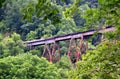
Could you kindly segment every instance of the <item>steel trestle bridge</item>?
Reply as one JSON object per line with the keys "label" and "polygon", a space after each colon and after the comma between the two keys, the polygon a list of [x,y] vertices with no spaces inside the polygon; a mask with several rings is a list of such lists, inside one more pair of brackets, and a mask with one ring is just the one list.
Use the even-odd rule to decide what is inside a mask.
{"label": "steel trestle bridge", "polygon": [[[97,31],[96,30],[96,29],[89,30],[84,32],[79,32],[67,34],[62,35],[58,36],[56,36],[44,39],[40,39],[28,41],[26,41],[23,43],[30,47],[30,49],[32,49],[37,46],[44,45],[44,50],[42,56],[45,57],[48,61],[53,62],[54,60],[58,60],[56,61],[60,60],[60,49],[59,42],[61,41],[70,40],[68,51],[68,53],[67,53],[69,57],[74,57],[74,60],[77,61],[81,59],[81,50],[83,46],[83,43],[85,43],[86,51],[88,48],[88,44],[87,40],[89,36],[90,37],[93,36],[95,32],[96,32],[99,34],[101,34],[107,32],[112,32],[116,29],[112,26],[110,26],[106,27],[107,28],[97,30]],[[78,41],[77,43],[76,39],[80,39],[79,44],[78,46]],[[75,49],[75,53],[72,52],[73,49]],[[55,57],[55,54],[57,54],[57,57]],[[56,51],[57,49],[57,53]]]}

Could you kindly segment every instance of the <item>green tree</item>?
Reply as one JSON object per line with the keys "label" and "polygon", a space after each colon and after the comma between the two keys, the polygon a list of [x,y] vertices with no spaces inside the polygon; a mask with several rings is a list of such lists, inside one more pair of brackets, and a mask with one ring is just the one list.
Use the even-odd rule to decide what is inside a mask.
{"label": "green tree", "polygon": [[30,40],[36,39],[36,31],[29,31],[31,32],[27,34],[27,38],[25,39]]}
{"label": "green tree", "polygon": [[7,29],[6,28],[5,23],[1,21],[0,24],[0,33],[5,33]]}
{"label": "green tree", "polygon": [[[60,60],[56,63],[57,67],[60,68],[68,70],[73,68],[73,66],[70,59],[67,55],[63,55]],[[65,61],[66,61],[66,62],[65,63]]]}
{"label": "green tree", "polygon": [[45,20],[45,21],[49,19],[50,20],[52,20],[53,24],[59,22],[60,22],[60,18],[62,18],[58,15],[60,15],[59,12],[58,5],[57,7],[56,3],[53,2],[55,1],[49,0],[36,0],[36,3],[29,3],[26,5],[27,6],[22,9],[23,15],[24,13],[23,19],[26,19],[31,20],[32,15],[34,14],[43,20]]}
{"label": "green tree", "polygon": [[0,58],[6,57],[9,56],[15,56],[20,54],[24,52],[24,49],[25,47],[21,39],[20,40],[20,35],[19,35],[15,33],[14,32],[11,36],[7,36],[2,39],[1,38],[0,45]]}
{"label": "green tree", "polygon": [[40,22],[40,19],[37,17],[33,15],[32,18],[31,22],[26,21],[22,21],[22,16],[21,7],[22,9],[25,5],[26,6],[27,3],[32,2],[30,3],[35,3],[35,0],[25,0],[27,1],[19,0],[11,0],[13,1],[6,0],[6,1],[2,7],[1,21],[0,23],[2,23],[1,25],[1,29],[2,33],[7,33],[5,32],[10,33],[11,33],[15,32],[21,35],[21,37],[24,41],[26,39],[26,35],[29,33],[31,32],[29,31],[34,31],[38,26]]}
{"label": "green tree", "polygon": [[[111,25],[116,27],[116,29],[115,31],[111,33],[107,33],[106,36],[106,37],[110,37],[104,40],[104,42],[97,46],[96,50],[89,50],[85,56],[84,54],[82,61],[79,61],[77,65],[78,67],[74,70],[69,73],[70,74],[69,79],[101,79],[119,79],[120,77],[120,73],[119,75],[120,69],[120,63],[119,59],[120,55],[120,41],[118,40],[116,42],[112,39],[114,38],[116,38],[116,40],[119,36],[120,31],[119,28],[119,20],[120,22],[119,15],[119,5],[120,1],[118,0],[115,1],[111,0],[107,1],[107,2],[104,0],[98,0],[99,4],[99,7],[97,8],[91,9],[86,11],[87,17],[86,15],[87,24],[89,24],[91,26],[98,25],[99,27],[101,23],[104,28],[107,25]],[[104,19],[104,23],[103,21]],[[111,37],[112,35],[112,38]]]}
{"label": "green tree", "polygon": [[120,15],[119,9],[119,5],[120,1],[118,0],[114,1],[110,0],[107,2],[104,0],[100,1],[102,0],[98,0],[98,4],[99,4],[98,8],[95,8],[87,10],[84,14],[86,15],[82,16],[86,19],[86,26],[89,27],[87,26],[92,27],[96,27],[94,26],[99,27],[101,27],[99,26],[104,27],[108,25],[111,25],[117,27],[119,26],[119,16],[120,18],[119,13]]}
{"label": "green tree", "polygon": [[75,23],[73,19],[69,18],[68,19],[64,18],[63,18],[61,23],[56,26],[58,29],[59,27],[59,30],[57,34],[58,35],[67,34],[72,33],[76,31],[78,31],[78,30]]}
{"label": "green tree", "polygon": [[3,4],[6,0],[1,0],[0,3],[0,8],[1,8]]}
{"label": "green tree", "polygon": [[17,56],[13,57],[15,56],[11,56],[1,59],[0,60],[0,78],[3,79],[60,79],[60,75],[58,73],[59,68],[58,70],[57,67],[53,64],[49,63],[45,58],[40,58],[36,56],[34,56],[30,54],[22,54]]}
{"label": "green tree", "polygon": [[57,68],[60,68],[59,73],[62,77],[60,78],[68,79],[68,71],[72,69],[73,69],[73,64],[72,64],[70,59],[67,55],[63,55],[60,60],[56,63]]}
{"label": "green tree", "polygon": [[120,69],[120,63],[119,59],[120,55],[119,51],[120,52],[119,48],[120,46],[120,42],[117,42],[117,44],[112,44],[114,43],[107,40],[105,42],[98,46],[96,50],[88,51],[86,55],[82,56],[82,61],[79,61],[77,64],[78,67],[74,70],[69,72],[71,73],[70,74],[69,79],[87,79],[85,78],[90,79],[99,79],[97,78],[104,79],[119,79],[120,77],[120,73],[119,75]]}

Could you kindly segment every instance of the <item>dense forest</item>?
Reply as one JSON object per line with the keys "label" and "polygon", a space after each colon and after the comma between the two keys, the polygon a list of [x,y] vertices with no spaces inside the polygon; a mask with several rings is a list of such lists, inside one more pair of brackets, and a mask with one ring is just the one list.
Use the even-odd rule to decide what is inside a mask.
{"label": "dense forest", "polygon": [[[120,37],[120,0],[0,0],[0,79],[119,79],[120,77]],[[89,43],[89,50],[86,51],[85,54],[82,54],[82,59],[77,62],[73,63],[70,62],[72,61],[68,58],[67,54],[69,42],[68,41],[64,41],[60,42],[60,49],[61,59],[57,62],[56,63],[48,62],[46,58],[42,57],[43,47],[45,46],[37,46],[35,49],[31,50],[22,42],[25,41],[37,39],[43,39],[55,36],[72,33],[77,32],[81,32],[86,31],[90,29],[100,28],[104,28],[107,26],[113,26],[115,27],[115,31],[110,33],[104,33],[105,38],[104,39],[102,43],[96,44],[97,43],[91,39],[96,38],[98,38],[97,34],[94,35],[94,37],[90,38]]]}

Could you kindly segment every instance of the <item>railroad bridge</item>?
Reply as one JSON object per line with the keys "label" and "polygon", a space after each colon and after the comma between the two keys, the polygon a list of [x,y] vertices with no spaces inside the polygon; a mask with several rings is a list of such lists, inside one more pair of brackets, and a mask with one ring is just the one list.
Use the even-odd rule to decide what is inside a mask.
{"label": "railroad bridge", "polygon": [[[50,37],[52,38],[40,39],[28,41],[23,42],[28,46],[29,46],[30,49],[32,49],[37,46],[44,45],[44,50],[42,54],[42,56],[46,58],[48,61],[53,62],[54,60],[58,60],[56,61],[60,60],[60,49],[59,42],[62,41],[69,40],[69,44],[68,51],[67,55],[71,58],[72,57],[74,57],[74,61],[73,59],[72,62],[77,61],[81,59],[81,53],[83,45],[83,43],[86,51],[88,48],[88,39],[92,36],[93,36],[96,31],[95,29],[91,29],[93,30],[90,30],[83,32],[72,33],[58,36]],[[97,29],[97,33],[100,34],[107,32],[111,32],[114,31],[115,28],[113,26],[109,26],[103,29],[98,30]],[[80,39],[79,40],[79,41],[76,40]],[[73,52],[74,49],[74,54]],[[54,55],[57,54],[56,56]]]}

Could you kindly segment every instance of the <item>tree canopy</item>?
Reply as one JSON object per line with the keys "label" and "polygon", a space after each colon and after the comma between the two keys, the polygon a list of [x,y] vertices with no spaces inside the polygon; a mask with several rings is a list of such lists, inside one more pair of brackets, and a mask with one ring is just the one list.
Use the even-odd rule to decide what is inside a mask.
{"label": "tree canopy", "polygon": [[40,79],[38,78],[43,79],[61,79],[60,75],[58,73],[59,68],[58,70],[57,68],[54,64],[50,64],[45,58],[40,58],[36,56],[34,56],[30,54],[22,54],[14,57],[12,57],[10,56],[6,58],[0,59],[0,78],[3,79]]}
{"label": "tree canopy", "polygon": [[[120,77],[120,43],[119,39],[120,35],[120,0],[64,0],[1,0],[0,3],[0,79],[119,79]],[[31,50],[25,45],[24,46],[23,41],[30,40],[38,39],[42,39],[54,36],[76,32],[80,32],[95,28],[102,29],[103,29],[107,26],[113,26],[115,27],[115,31],[110,33],[103,33],[104,37],[102,43],[98,38],[95,42],[93,39],[98,37],[99,38],[101,38],[101,36],[94,36],[98,34],[97,33],[97,31],[92,38],[88,39],[89,50],[85,51],[86,54],[82,54],[82,60],[79,61],[72,64],[69,57],[67,55],[69,43],[69,40],[59,42],[60,50],[60,54],[61,58],[58,62],[54,63],[48,62],[47,59],[43,58],[42,55],[44,45],[38,46],[35,49]],[[58,52],[57,50],[54,52]],[[97,41],[97,44],[95,44],[96,42]]]}
{"label": "tree canopy", "polygon": [[[83,59],[83,60],[78,62],[77,65],[78,66],[75,70],[71,71],[70,72],[71,75],[70,75],[69,79],[98,79],[96,78],[105,79],[119,79],[120,77],[120,73],[119,75],[120,69],[120,64],[119,59],[120,53],[119,49],[120,50],[119,44],[120,46],[119,40],[119,38],[117,42],[112,40],[114,39],[112,38],[117,39],[119,36],[119,32],[118,30],[120,26],[119,25],[119,14],[118,10],[119,4],[120,3],[119,0],[114,1],[110,0],[106,2],[105,0],[98,0],[99,6],[98,8],[87,10],[87,12],[84,12],[88,15],[84,17],[87,19],[86,25],[87,24],[91,26],[93,25],[94,27],[94,24],[97,25],[101,23],[103,28],[104,27],[108,25],[111,25],[116,27],[116,31],[115,31],[112,33],[107,33],[106,35],[106,39],[104,39],[104,42],[97,46],[96,49],[97,50],[91,50],[93,51],[88,50],[87,54],[82,57]],[[102,21],[104,18],[104,22],[103,24]],[[108,37],[110,38],[107,38]]]}

